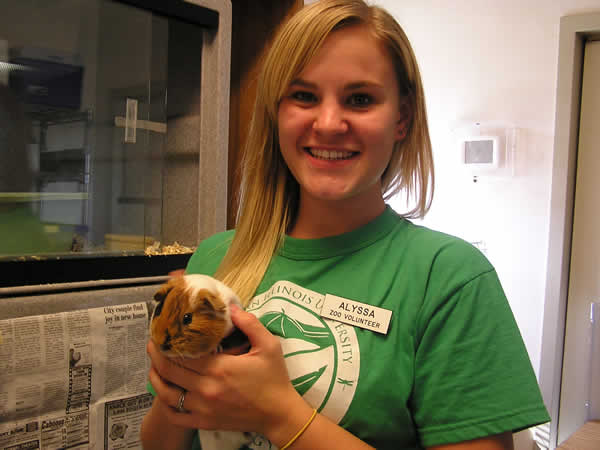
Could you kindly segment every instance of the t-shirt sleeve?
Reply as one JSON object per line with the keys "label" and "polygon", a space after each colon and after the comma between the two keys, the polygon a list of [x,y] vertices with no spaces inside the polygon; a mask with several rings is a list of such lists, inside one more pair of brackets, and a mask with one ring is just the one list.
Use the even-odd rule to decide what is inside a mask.
{"label": "t-shirt sleeve", "polygon": [[417,325],[414,390],[411,399],[415,422],[423,447],[466,441],[507,431],[515,432],[549,420],[528,355],[516,323],[495,271],[489,266],[469,279],[459,269],[453,274],[446,268],[442,274],[433,270],[430,277],[438,277],[438,282],[431,285],[419,316]]}
{"label": "t-shirt sleeve", "polygon": [[185,273],[189,274],[195,274],[214,275],[218,267],[226,253],[233,238],[234,231],[230,230],[225,232],[219,233],[201,241],[194,253],[188,262]]}
{"label": "t-shirt sleeve", "polygon": [[155,390],[154,390],[153,386],[150,381],[148,381],[146,386],[146,390],[154,397],[157,395]]}

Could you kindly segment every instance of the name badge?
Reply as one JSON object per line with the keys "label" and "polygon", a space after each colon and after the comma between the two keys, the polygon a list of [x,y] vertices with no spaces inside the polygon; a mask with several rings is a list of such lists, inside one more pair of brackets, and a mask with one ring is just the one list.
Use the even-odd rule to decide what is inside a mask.
{"label": "name badge", "polygon": [[387,334],[392,314],[392,311],[329,294],[326,294],[323,306],[321,312],[321,316],[383,334]]}

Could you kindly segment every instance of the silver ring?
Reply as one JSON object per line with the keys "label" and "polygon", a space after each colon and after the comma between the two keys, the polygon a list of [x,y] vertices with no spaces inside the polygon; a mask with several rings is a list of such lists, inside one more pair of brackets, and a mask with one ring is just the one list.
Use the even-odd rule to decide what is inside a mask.
{"label": "silver ring", "polygon": [[178,413],[186,413],[188,412],[184,407],[185,396],[187,392],[185,389],[182,389],[178,402],[176,409]]}

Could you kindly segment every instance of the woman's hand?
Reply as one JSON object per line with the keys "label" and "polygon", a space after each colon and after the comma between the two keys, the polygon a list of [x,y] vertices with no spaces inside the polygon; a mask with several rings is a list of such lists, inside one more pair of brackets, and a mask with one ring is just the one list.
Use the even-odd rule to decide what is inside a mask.
{"label": "woman's hand", "polygon": [[[240,355],[224,354],[208,355],[199,359],[171,360],[162,355],[151,341],[147,348],[152,361],[150,379],[160,402],[170,407],[163,409],[167,420],[175,425],[194,428],[259,432],[267,436],[285,427],[290,411],[306,410],[310,412],[310,408],[291,385],[278,337],[273,336],[253,315],[232,306],[231,316],[234,323],[248,338],[251,346],[248,352]],[[183,406],[187,413],[180,413],[175,410],[183,389],[187,390]]]}

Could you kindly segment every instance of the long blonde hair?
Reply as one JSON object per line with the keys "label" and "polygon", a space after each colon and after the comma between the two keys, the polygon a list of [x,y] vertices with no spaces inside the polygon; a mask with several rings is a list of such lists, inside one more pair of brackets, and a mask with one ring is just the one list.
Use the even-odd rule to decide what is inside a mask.
{"label": "long blonde hair", "polygon": [[422,82],[414,54],[406,35],[392,16],[380,7],[367,5],[363,0],[322,0],[305,7],[293,16],[278,32],[264,62],[258,81],[256,102],[243,157],[239,207],[235,234],[229,249],[215,275],[236,291],[245,305],[252,298],[284,236],[295,218],[299,200],[299,186],[289,171],[280,153],[277,120],[278,105],[289,85],[308,64],[330,33],[345,27],[359,24],[367,27],[388,50],[396,71],[400,94],[408,103],[413,117],[406,136],[395,148],[388,166],[382,176],[382,195],[386,200],[403,190],[408,198],[415,198],[415,206],[403,215],[407,217],[422,217],[430,207],[433,193],[433,164]]}

